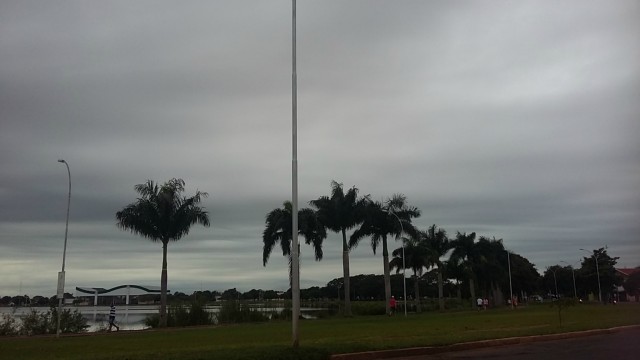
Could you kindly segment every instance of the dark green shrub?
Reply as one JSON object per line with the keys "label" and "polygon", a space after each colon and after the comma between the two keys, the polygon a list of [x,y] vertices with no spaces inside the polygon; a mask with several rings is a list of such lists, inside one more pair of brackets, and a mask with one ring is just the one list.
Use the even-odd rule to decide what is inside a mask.
{"label": "dark green shrub", "polygon": [[356,301],[352,303],[352,311],[353,315],[363,316],[372,315],[385,315],[386,311],[386,307],[384,301]]}
{"label": "dark green shrub", "polygon": [[[22,318],[22,323],[19,330],[20,334],[27,335],[55,334],[57,327],[57,319],[58,309],[52,306],[49,311],[43,313],[33,310]],[[60,333],[77,333],[86,332],[89,326],[86,320],[76,309],[72,313],[70,309],[63,309],[60,320]]]}
{"label": "dark green shrub", "polygon": [[[168,309],[167,314],[167,327],[178,327],[214,324],[214,316],[207,311],[203,303],[196,301],[187,306],[182,304],[171,304]],[[151,314],[146,317],[144,321],[146,326],[154,328],[158,327],[159,323],[159,314]]]}
{"label": "dark green shrub", "polygon": [[167,317],[167,326],[172,327],[180,326],[181,327],[189,325],[189,313],[187,309],[183,305],[179,304],[171,304],[168,309]]}
{"label": "dark green shrub", "polygon": [[189,325],[209,325],[214,323],[214,317],[212,313],[208,312],[202,302],[195,301],[191,303],[189,311]]}
{"label": "dark green shrub", "polygon": [[250,308],[247,304],[243,304],[238,301],[230,300],[228,301],[224,301],[220,310],[216,316],[218,323],[231,323],[254,322],[261,322],[270,320],[268,316],[259,310]]}
{"label": "dark green shrub", "polygon": [[27,336],[35,335],[48,334],[51,330],[55,333],[57,324],[51,324],[51,311],[44,313],[37,312],[36,310],[32,310],[31,312],[21,318],[22,322],[20,332],[23,335],[29,335]]}
{"label": "dark green shrub", "polygon": [[157,328],[159,325],[159,314],[155,313],[156,314],[150,314],[145,317],[144,322],[145,326],[153,328]]}
{"label": "dark green shrub", "polygon": [[10,336],[17,335],[19,330],[15,318],[8,314],[3,314],[2,318],[0,320],[0,336]]}

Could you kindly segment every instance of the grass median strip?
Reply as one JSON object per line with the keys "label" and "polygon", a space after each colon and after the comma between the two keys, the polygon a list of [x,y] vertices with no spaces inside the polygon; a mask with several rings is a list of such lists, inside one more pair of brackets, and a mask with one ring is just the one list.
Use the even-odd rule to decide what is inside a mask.
{"label": "grass median strip", "polygon": [[0,338],[0,354],[7,359],[227,359],[235,360],[252,359],[276,360],[283,359],[326,359],[329,354],[426,346],[438,346],[464,342],[519,336],[547,334],[640,324],[640,304],[623,304],[619,305],[580,305],[564,310],[562,327],[558,322],[557,311],[545,304],[512,310],[506,308],[484,311],[433,312],[404,316],[370,316],[302,321],[300,329],[301,348],[295,352],[290,348],[291,327],[289,322],[274,322],[210,327],[178,328],[153,331],[126,332],[80,336],[17,338]]}

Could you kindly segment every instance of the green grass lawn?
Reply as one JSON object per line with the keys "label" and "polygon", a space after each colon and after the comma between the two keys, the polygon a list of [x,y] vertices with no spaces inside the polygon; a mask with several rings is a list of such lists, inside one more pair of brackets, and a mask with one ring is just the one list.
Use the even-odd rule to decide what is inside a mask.
{"label": "green grass lawn", "polygon": [[19,338],[0,338],[0,356],[4,359],[263,359],[325,359],[329,354],[395,348],[444,345],[479,340],[541,334],[545,334],[640,324],[640,304],[622,304],[618,305],[580,305],[563,310],[563,325],[559,326],[557,309],[544,305],[524,307],[513,311],[508,308],[484,311],[432,312],[420,314],[411,314],[406,318],[400,314],[394,317],[380,316],[370,316],[300,321],[300,350],[296,353],[291,351],[291,326],[289,322],[275,322],[198,328],[191,328],[99,334],[79,336]]}

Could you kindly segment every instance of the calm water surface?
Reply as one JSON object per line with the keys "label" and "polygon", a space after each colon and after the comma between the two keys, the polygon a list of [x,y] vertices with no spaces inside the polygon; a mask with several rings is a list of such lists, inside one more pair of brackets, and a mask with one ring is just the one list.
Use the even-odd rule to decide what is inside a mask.
{"label": "calm water surface", "polygon": [[[159,313],[159,305],[120,305],[116,307],[116,324],[123,330],[142,330],[148,328],[144,323],[145,318],[150,315]],[[108,319],[110,308],[109,306],[65,306],[64,308],[72,311],[77,310],[81,313],[86,320],[89,326],[88,331],[93,332],[108,328]],[[51,309],[48,307],[0,307],[0,315],[4,314],[8,314],[19,320],[32,311],[36,311],[40,313],[45,313]],[[301,308],[302,317],[309,319],[315,319],[318,312],[327,311],[327,309],[319,308]],[[285,308],[279,307],[270,307],[266,308],[258,305],[251,307],[266,312],[281,311]],[[206,310],[212,313],[216,313],[220,311],[220,306],[207,306]]]}

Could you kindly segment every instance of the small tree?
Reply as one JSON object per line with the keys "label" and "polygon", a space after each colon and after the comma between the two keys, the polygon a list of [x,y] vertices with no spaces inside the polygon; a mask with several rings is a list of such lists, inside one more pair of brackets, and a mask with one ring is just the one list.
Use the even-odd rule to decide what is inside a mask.
{"label": "small tree", "polygon": [[577,302],[575,298],[560,298],[558,299],[554,299],[552,303],[551,302],[551,307],[556,307],[557,309],[558,314],[559,326],[562,326],[562,311],[569,307],[575,306]]}

